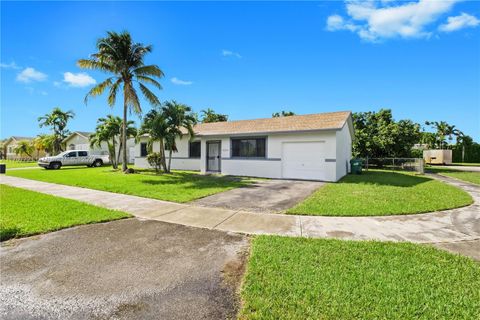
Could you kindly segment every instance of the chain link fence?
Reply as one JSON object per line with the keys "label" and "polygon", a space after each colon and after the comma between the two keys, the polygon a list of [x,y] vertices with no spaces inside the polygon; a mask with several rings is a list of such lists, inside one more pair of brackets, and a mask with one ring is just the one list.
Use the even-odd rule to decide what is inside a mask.
{"label": "chain link fence", "polygon": [[397,171],[407,171],[416,172],[420,174],[424,174],[424,159],[420,158],[370,158],[362,158],[363,162],[363,168],[367,171],[370,169],[379,169]]}

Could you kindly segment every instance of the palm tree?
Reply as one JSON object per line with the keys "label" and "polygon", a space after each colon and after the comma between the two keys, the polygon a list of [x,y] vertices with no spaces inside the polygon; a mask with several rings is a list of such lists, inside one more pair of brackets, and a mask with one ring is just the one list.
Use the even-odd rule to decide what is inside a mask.
{"label": "palm tree", "polygon": [[194,137],[194,133],[193,126],[196,124],[197,120],[195,115],[192,111],[191,107],[187,106],[188,105],[178,103],[174,100],[163,103],[165,104],[162,107],[163,113],[167,123],[168,128],[168,132],[166,136],[166,147],[169,151],[169,159],[167,168],[166,172],[169,173],[171,165],[172,153],[173,151],[177,151],[175,143],[175,140],[178,136],[181,140],[185,132],[181,129],[186,129],[191,139]]}
{"label": "palm tree", "polygon": [[[160,83],[155,80],[154,77],[160,78],[164,75],[161,69],[156,65],[144,65],[144,59],[146,54],[152,52],[152,46],[133,42],[130,34],[127,32],[118,33],[114,32],[107,32],[107,36],[98,40],[96,45],[98,52],[94,53],[90,59],[80,59],[77,64],[82,68],[99,70],[113,75],[90,90],[84,99],[86,104],[89,97],[95,97],[102,94],[109,87],[108,104],[112,107],[115,105],[117,92],[121,88],[123,91],[123,127],[121,141],[122,145],[126,147],[127,137],[127,111],[131,110],[140,115],[142,111],[135,86],[137,84],[144,97],[154,106],[159,105],[160,101],[157,97],[145,84],[150,84],[162,90]],[[127,169],[127,151],[124,147],[122,169],[125,173]]]}
{"label": "palm tree", "polygon": [[[116,144],[120,137],[122,132],[123,122],[121,118],[117,116],[111,115],[107,115],[107,118],[99,118],[97,121],[97,126],[94,134],[90,138],[90,146],[101,146],[102,142],[106,142],[108,149],[113,169],[118,169],[118,164],[120,161],[120,156],[123,145],[120,140],[118,151],[118,153],[116,149]],[[134,126],[134,121],[127,121],[127,137],[133,137],[137,135],[137,131]]]}
{"label": "palm tree", "polygon": [[40,128],[41,127],[48,126],[52,128],[53,134],[55,137],[53,145],[53,152],[56,154],[63,151],[62,146],[62,141],[68,136],[69,132],[66,128],[69,119],[72,119],[75,115],[73,111],[67,111],[65,112],[56,106],[52,111],[52,112],[38,118]]}
{"label": "palm tree", "polygon": [[144,134],[148,134],[149,138],[147,147],[150,153],[153,149],[153,142],[158,141],[160,145],[160,154],[162,159],[161,161],[164,172],[167,172],[167,168],[165,158],[165,145],[164,143],[167,138],[168,134],[168,124],[164,113],[162,108],[154,108],[147,113],[144,117],[138,136],[139,137]]}
{"label": "palm tree", "polygon": [[25,140],[20,140],[17,145],[14,149],[15,154],[20,155],[26,155],[31,158],[33,158],[32,155],[32,154],[35,149],[31,141]]}
{"label": "palm tree", "polygon": [[446,142],[446,138],[449,137],[449,140],[452,140],[452,135],[454,135],[455,126],[449,125],[447,122],[443,121],[438,122],[436,121],[426,121],[425,124],[430,126],[436,130],[436,136],[438,145],[440,149],[444,149]]}
{"label": "palm tree", "polygon": [[273,118],[280,117],[292,116],[296,114],[295,113],[291,111],[286,111],[282,110],[281,112],[276,112],[272,114],[272,116]]}
{"label": "palm tree", "polygon": [[209,108],[203,110],[201,110],[202,116],[202,123],[222,122],[228,121],[228,116],[224,114],[220,114],[216,113],[213,109]]}

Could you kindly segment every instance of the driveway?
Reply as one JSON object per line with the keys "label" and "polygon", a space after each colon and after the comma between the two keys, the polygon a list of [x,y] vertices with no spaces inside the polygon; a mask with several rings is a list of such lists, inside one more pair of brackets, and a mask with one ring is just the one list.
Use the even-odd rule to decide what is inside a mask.
{"label": "driveway", "polygon": [[436,165],[431,168],[433,168],[452,169],[460,171],[473,172],[480,172],[480,166],[460,166],[450,165],[446,166]]}
{"label": "driveway", "polygon": [[212,230],[199,229],[155,221],[144,221],[136,219],[127,219],[113,222],[82,226],[51,233],[46,235],[4,242],[0,251],[1,270],[0,297],[0,313],[3,319],[142,319],[148,318],[163,319],[223,319],[235,317],[237,306],[235,291],[243,266],[241,257],[248,245],[246,237]]}
{"label": "driveway", "polygon": [[324,184],[324,182],[283,180],[259,180],[250,185],[209,196],[192,202],[190,204],[208,207],[215,207],[254,212],[267,213],[272,213],[285,211],[304,199]]}

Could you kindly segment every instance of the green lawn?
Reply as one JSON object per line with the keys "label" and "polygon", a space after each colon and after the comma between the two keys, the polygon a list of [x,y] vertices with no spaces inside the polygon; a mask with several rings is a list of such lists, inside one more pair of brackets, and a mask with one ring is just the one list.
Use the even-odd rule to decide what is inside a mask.
{"label": "green lawn", "polygon": [[301,203],[288,210],[289,214],[339,216],[365,216],[410,214],[428,212],[453,208],[468,205],[473,202],[471,196],[462,190],[430,178],[413,174],[387,171],[370,170],[359,175],[348,175],[337,183],[330,183],[321,188]]}
{"label": "green lawn", "polygon": [[448,168],[430,167],[427,170],[431,172],[451,177],[475,184],[480,185],[480,172],[470,172],[460,171]]}
{"label": "green lawn", "polygon": [[129,217],[127,213],[102,208],[76,201],[52,196],[4,185],[0,185],[0,239],[3,241],[15,237],[19,237],[37,234],[62,229],[76,225],[100,222]]}
{"label": "green lawn", "polygon": [[9,168],[13,168],[32,167],[38,167],[37,162],[33,161],[23,161],[5,160],[0,160],[0,164],[6,164],[7,171]]}
{"label": "green lawn", "polygon": [[250,182],[250,180],[241,178],[220,176],[207,176],[192,172],[177,171],[170,174],[156,174],[150,171],[138,171],[139,173],[127,175],[107,167],[95,168],[73,167],[67,167],[59,170],[20,170],[7,172],[8,175],[37,180],[75,186],[126,194],[177,202],[186,202],[238,187],[244,186]]}
{"label": "green lawn", "polygon": [[468,258],[455,255],[430,247],[408,243],[364,242],[319,239],[291,238],[272,236],[260,236],[254,239],[242,290],[242,308],[240,312],[240,319],[411,319],[480,319],[480,265]]}

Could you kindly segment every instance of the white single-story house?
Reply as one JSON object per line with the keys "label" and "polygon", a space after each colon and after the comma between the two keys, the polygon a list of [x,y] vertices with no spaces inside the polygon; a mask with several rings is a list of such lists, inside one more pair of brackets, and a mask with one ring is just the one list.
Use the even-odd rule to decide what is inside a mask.
{"label": "white single-story house", "polygon": [[[354,132],[351,111],[338,112],[259,119],[198,124],[194,127],[195,135],[192,140],[187,134],[176,140],[178,152],[173,154],[171,168],[181,170],[197,170],[204,174],[213,172],[228,175],[274,178],[331,181],[337,181],[350,171],[350,163]],[[137,143],[135,153],[135,166],[143,168],[150,167],[146,159],[148,136],[144,136]],[[154,142],[153,147],[154,152],[159,152],[159,142]]]}
{"label": "white single-story house", "polygon": [[[107,143],[103,141],[100,146],[96,146],[90,147],[89,137],[94,133],[92,132],[76,131],[71,133],[68,137],[63,140],[67,150],[85,150],[90,151],[91,154],[100,155],[109,155]],[[128,158],[129,156],[129,162],[132,163],[134,162],[135,154],[135,139],[127,139],[127,147],[129,151]],[[117,151],[118,153],[118,146]]]}

